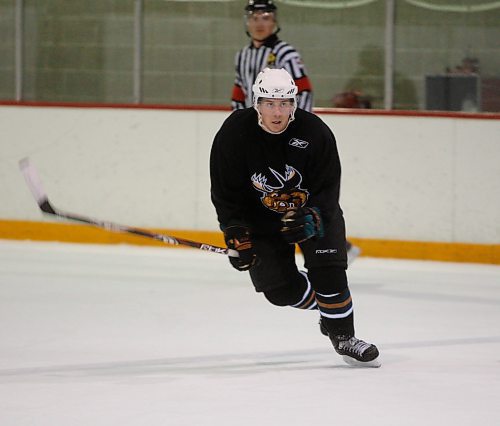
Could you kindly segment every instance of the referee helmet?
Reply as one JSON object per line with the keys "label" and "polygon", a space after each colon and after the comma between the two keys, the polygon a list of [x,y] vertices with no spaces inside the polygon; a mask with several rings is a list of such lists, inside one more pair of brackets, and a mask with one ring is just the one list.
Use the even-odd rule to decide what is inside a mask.
{"label": "referee helmet", "polygon": [[274,12],[278,9],[272,0],[248,0],[248,3],[246,7],[245,6],[245,10],[249,13],[260,11],[265,12]]}

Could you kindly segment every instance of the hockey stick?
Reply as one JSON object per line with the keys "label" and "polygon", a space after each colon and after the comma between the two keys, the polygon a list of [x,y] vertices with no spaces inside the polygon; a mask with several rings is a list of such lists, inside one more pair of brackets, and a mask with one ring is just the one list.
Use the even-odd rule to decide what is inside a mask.
{"label": "hockey stick", "polygon": [[132,234],[160,241],[166,244],[187,246],[201,250],[216,253],[228,255],[234,257],[239,257],[236,250],[215,246],[208,244],[156,233],[143,229],[121,225],[111,222],[94,219],[67,212],[57,209],[49,202],[48,197],[43,188],[41,181],[35,168],[30,162],[27,157],[19,161],[19,166],[29,188],[42,212],[47,214],[54,215],[58,217],[83,223],[97,227],[111,232]]}

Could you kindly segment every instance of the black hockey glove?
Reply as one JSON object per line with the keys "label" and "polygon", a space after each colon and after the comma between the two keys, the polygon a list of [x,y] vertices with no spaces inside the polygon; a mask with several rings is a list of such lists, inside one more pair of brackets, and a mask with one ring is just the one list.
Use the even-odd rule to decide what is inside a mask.
{"label": "black hockey glove", "polygon": [[245,271],[250,269],[255,264],[257,259],[253,247],[248,228],[241,226],[228,226],[224,231],[224,236],[227,248],[238,251],[239,257],[229,256],[229,261],[233,267],[240,271]]}
{"label": "black hockey glove", "polygon": [[323,237],[323,225],[319,209],[306,207],[301,207],[290,210],[284,214],[281,220],[283,225],[282,226],[281,232],[285,240],[290,244],[299,243],[315,237]]}

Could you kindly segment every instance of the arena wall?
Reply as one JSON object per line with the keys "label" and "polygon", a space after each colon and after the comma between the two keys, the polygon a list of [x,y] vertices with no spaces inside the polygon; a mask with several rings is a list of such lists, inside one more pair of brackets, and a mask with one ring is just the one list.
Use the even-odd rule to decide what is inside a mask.
{"label": "arena wall", "polygon": [[[18,170],[18,160],[28,156],[36,166],[52,202],[61,209],[119,223],[165,231],[221,243],[215,213],[210,201],[208,162],[212,138],[230,111],[219,109],[156,108],[4,105],[0,105],[0,127],[3,133],[0,148],[0,238],[61,240],[68,241],[149,243],[137,237],[126,238],[80,226],[64,224],[52,217],[42,217]],[[419,114],[318,110],[320,117],[330,126],[337,138],[343,169],[341,203],[345,213],[348,236],[360,245],[365,255],[500,263],[500,116],[453,114]]]}

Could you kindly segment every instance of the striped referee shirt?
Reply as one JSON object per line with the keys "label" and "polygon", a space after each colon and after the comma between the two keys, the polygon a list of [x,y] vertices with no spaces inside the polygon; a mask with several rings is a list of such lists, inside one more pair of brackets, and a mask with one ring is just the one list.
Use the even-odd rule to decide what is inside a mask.
{"label": "striped referee shirt", "polygon": [[257,48],[251,44],[238,51],[235,57],[236,76],[232,96],[232,100],[231,105],[233,109],[241,109],[253,106],[252,93],[252,87],[260,71],[267,67],[272,68],[285,68],[293,78],[298,88],[297,105],[300,108],[308,111],[312,111],[313,103],[312,87],[306,73],[301,57],[294,47],[283,41],[274,34],[265,41],[263,45]]}

